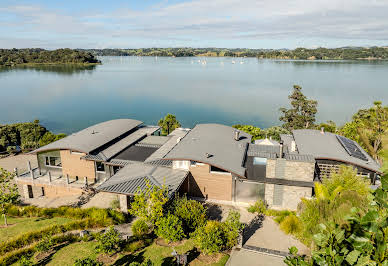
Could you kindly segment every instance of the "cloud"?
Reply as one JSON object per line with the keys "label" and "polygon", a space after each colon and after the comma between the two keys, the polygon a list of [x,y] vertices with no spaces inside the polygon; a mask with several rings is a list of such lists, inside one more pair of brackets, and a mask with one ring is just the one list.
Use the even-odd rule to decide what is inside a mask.
{"label": "cloud", "polygon": [[[27,39],[38,38],[49,46],[56,46],[59,40],[69,40],[72,47],[120,47],[151,46],[159,44],[167,44],[172,47],[178,43],[190,45],[194,43],[216,43],[220,46],[228,46],[228,42],[239,41],[240,43],[274,39],[278,40],[315,38],[330,39],[382,41],[388,40],[388,1],[380,0],[369,1],[365,0],[318,0],[314,1],[302,0],[277,1],[271,0],[247,0],[243,1],[233,0],[194,0],[186,2],[170,4],[166,1],[140,10],[132,8],[122,8],[111,11],[94,10],[92,14],[86,10],[71,14],[59,9],[52,9],[42,6],[20,5],[0,8],[0,14],[6,14],[0,21],[0,25],[8,25],[0,30],[1,36],[6,36],[10,39],[22,36]],[[10,41],[6,42],[0,40],[0,46],[9,45]]]}

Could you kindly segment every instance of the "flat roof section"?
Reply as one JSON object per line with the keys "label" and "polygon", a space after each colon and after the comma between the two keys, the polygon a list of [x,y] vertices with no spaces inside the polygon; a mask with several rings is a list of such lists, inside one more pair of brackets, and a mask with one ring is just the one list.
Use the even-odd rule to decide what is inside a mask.
{"label": "flat roof section", "polygon": [[143,162],[157,150],[158,148],[151,147],[147,147],[141,146],[133,145],[125,149],[115,156],[113,159],[117,159],[133,161]]}

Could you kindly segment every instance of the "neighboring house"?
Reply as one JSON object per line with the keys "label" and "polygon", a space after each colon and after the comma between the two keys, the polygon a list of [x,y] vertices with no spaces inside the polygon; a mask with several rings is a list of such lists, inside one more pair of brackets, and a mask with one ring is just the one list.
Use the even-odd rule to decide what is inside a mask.
{"label": "neighboring house", "polygon": [[[292,135],[282,135],[281,143],[268,139],[260,140],[252,144],[250,135],[228,126],[217,124],[200,124],[191,129],[176,129],[167,136],[160,136],[159,126],[144,126],[140,120],[120,119],[100,123],[33,151],[38,157],[39,167],[17,176],[18,187],[26,198],[43,196],[52,197],[81,194],[87,186],[105,193],[119,194],[121,210],[127,211],[129,198],[149,184],[160,187],[165,186],[172,197],[176,192],[200,199],[205,199],[223,203],[250,203],[260,199],[264,200],[273,208],[295,210],[302,197],[311,197],[313,193],[314,180],[320,177],[322,172],[320,168],[323,160],[350,163],[360,168],[360,162],[355,163],[354,158],[336,157],[326,157],[317,155],[318,148],[310,148],[317,136],[309,131],[305,140],[301,131],[294,131]],[[362,167],[374,176],[378,171],[378,165],[368,156],[369,162],[363,164],[374,167]],[[330,140],[316,139],[320,142],[329,141],[326,148],[335,150],[333,154],[343,154],[337,149],[343,149],[342,145],[334,145],[330,136]]]}

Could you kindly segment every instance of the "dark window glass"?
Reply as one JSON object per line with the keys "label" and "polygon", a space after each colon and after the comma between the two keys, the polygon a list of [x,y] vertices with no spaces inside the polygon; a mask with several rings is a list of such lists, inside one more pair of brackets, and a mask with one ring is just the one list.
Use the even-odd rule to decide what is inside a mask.
{"label": "dark window glass", "polygon": [[229,171],[226,171],[217,167],[213,166],[210,166],[210,171],[215,172],[229,173],[227,172]]}
{"label": "dark window glass", "polygon": [[253,166],[254,176],[257,178],[265,178],[266,176],[266,170],[267,160],[266,158],[254,157],[253,160]]}
{"label": "dark window glass", "polygon": [[96,167],[98,172],[105,172],[105,168],[103,163],[101,162],[96,162]]}
{"label": "dark window glass", "polygon": [[61,162],[60,157],[53,157],[49,156],[51,157],[46,157],[45,162],[46,165],[49,166],[61,167]]}
{"label": "dark window glass", "polygon": [[50,165],[49,158],[50,157],[45,157],[45,165],[48,166]]}

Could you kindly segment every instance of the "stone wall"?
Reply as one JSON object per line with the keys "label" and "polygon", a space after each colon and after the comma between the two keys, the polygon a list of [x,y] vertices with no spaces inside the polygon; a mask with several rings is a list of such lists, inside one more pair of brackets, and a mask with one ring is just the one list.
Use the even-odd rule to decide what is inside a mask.
{"label": "stone wall", "polygon": [[312,195],[312,188],[307,187],[303,187],[291,186],[282,185],[283,189],[283,197],[282,204],[280,205],[274,205],[273,203],[274,193],[274,189],[275,185],[273,184],[266,184],[265,191],[265,200],[269,207],[270,208],[277,209],[281,210],[282,209],[296,210],[299,203],[301,202],[301,198],[310,198]]}

